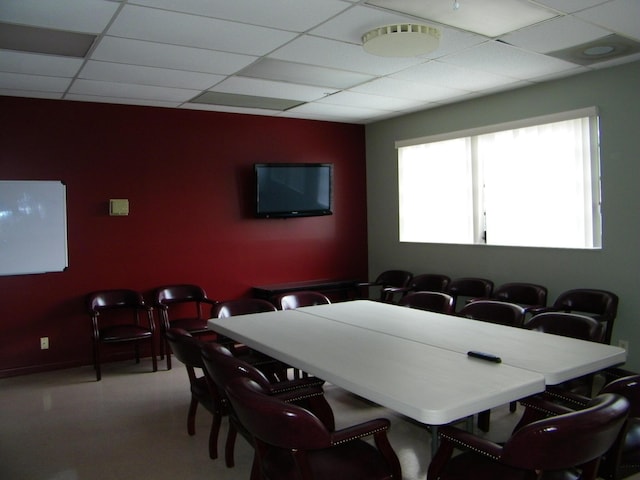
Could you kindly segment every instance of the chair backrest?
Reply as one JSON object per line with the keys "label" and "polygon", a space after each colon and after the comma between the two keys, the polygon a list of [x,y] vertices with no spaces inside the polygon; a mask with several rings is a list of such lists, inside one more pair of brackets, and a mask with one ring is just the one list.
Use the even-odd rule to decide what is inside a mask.
{"label": "chair backrest", "polygon": [[248,298],[244,299],[239,299],[220,302],[212,307],[211,315],[215,318],[225,318],[238,315],[275,311],[277,310],[275,306],[269,302],[265,300],[253,298]]}
{"label": "chair backrest", "polygon": [[459,316],[498,324],[519,327],[523,326],[525,311],[521,306],[511,303],[492,300],[478,300],[465,305],[458,313]]}
{"label": "chair backrest", "polygon": [[420,291],[447,292],[448,287],[451,280],[447,275],[429,273],[427,274],[421,274],[413,277],[408,286],[409,290],[417,292]]}
{"label": "chair backrest", "polygon": [[492,281],[488,279],[475,277],[463,277],[453,279],[449,284],[447,292],[450,295],[454,298],[454,309],[459,310],[464,303],[458,300],[462,297],[475,298],[490,298],[492,294],[494,285]]}
{"label": "chair backrest", "polygon": [[172,351],[176,358],[188,367],[205,369],[201,353],[203,342],[193,337],[190,333],[185,330],[177,328],[170,328],[165,332],[165,336],[171,347]]}
{"label": "chair backrest", "polygon": [[594,479],[600,457],[610,448],[621,430],[628,415],[629,403],[624,397],[613,394],[602,394],[593,399],[587,408],[580,410],[532,422],[517,430],[505,444],[500,458],[503,463],[519,468],[547,471],[564,469],[576,466],[583,466],[588,473],[580,478]]}
{"label": "chair backrest", "polygon": [[331,446],[331,435],[320,419],[308,410],[290,403],[285,402],[273,396],[269,396],[259,384],[248,378],[239,378],[229,381],[225,390],[229,401],[241,424],[257,439],[269,445],[287,449],[295,449],[304,450],[325,448]]}
{"label": "chair backrest", "polygon": [[111,289],[113,290],[96,291],[87,295],[87,303],[88,309],[92,312],[108,309],[123,308],[138,308],[146,306],[142,294],[136,291],[128,289]]}
{"label": "chair backrest", "polygon": [[402,288],[407,287],[413,276],[413,273],[403,270],[388,270],[379,274],[375,282],[383,287],[398,287]]}
{"label": "chair backrest", "polygon": [[264,374],[253,366],[233,355],[230,350],[222,345],[215,342],[206,342],[201,345],[200,354],[206,373],[213,382],[219,391],[224,392],[227,383],[231,380],[237,377],[247,377],[267,389],[270,383]]}
{"label": "chair backrest", "polygon": [[620,435],[609,451],[604,457],[600,467],[600,476],[607,480],[616,480],[630,476],[640,471],[640,375],[631,375],[614,380],[604,386],[600,393],[611,393],[621,395],[629,401],[630,405],[627,423]]}
{"label": "chair backrest", "polygon": [[619,300],[617,295],[609,291],[594,289],[573,289],[561,293],[554,302],[553,307],[566,311],[581,312],[604,316],[604,320],[613,319],[617,315],[617,311]]}
{"label": "chair backrest", "polygon": [[418,291],[410,293],[403,297],[398,301],[398,305],[400,305],[423,310],[448,314],[453,312],[453,297],[445,293],[433,291]]}
{"label": "chair backrest", "polygon": [[167,305],[174,303],[191,302],[201,302],[208,299],[205,291],[201,286],[190,284],[179,284],[160,287],[155,290],[155,297],[156,303]]}
{"label": "chair backrest", "polygon": [[534,316],[524,325],[527,329],[539,331],[579,339],[597,342],[602,340],[602,324],[590,316],[572,313],[558,312],[544,312]]}
{"label": "chair backrest", "polygon": [[295,309],[301,307],[326,304],[330,304],[331,302],[329,298],[320,292],[314,291],[298,291],[296,292],[291,292],[282,294],[277,296],[275,302],[282,310],[286,310]]}
{"label": "chair backrest", "polygon": [[541,285],[529,283],[517,283],[507,283],[500,286],[493,292],[493,298],[497,300],[523,305],[536,306],[547,306],[547,288]]}
{"label": "chair backrest", "polygon": [[618,296],[610,291],[595,289],[574,289],[563,292],[554,300],[553,308],[557,310],[586,314],[592,316],[598,320],[605,323],[605,329],[603,335],[603,343],[610,343],[611,341],[614,320],[616,319],[619,300]]}

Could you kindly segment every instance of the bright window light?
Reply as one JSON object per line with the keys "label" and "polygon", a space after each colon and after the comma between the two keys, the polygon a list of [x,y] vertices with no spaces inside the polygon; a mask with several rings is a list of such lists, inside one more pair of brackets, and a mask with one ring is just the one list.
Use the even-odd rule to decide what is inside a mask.
{"label": "bright window light", "polygon": [[542,118],[430,138],[397,142],[398,149],[400,242],[473,244],[588,249],[601,248],[600,187],[597,111],[593,108]]}

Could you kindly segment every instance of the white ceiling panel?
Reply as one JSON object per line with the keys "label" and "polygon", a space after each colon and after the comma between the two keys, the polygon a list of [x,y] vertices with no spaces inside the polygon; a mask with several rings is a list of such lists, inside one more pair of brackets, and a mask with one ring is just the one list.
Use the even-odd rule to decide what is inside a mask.
{"label": "white ceiling panel", "polygon": [[417,82],[422,82],[429,85],[438,86],[445,88],[470,92],[480,91],[514,83],[514,78],[499,75],[451,64],[443,63],[439,61],[432,61],[401,71],[391,76],[395,78]]}
{"label": "white ceiling panel", "polygon": [[50,92],[64,92],[69,86],[71,82],[69,78],[21,74],[0,72],[0,85],[2,85],[2,89],[16,90]]}
{"label": "white ceiling panel", "polygon": [[269,28],[252,26],[221,20],[142,7],[126,6],[109,29],[108,34],[112,36],[150,41],[168,44],[259,56],[267,53],[293,39],[297,34]]}
{"label": "white ceiling panel", "polygon": [[307,85],[314,85],[340,89],[347,88],[371,80],[374,76],[359,73],[336,69],[290,62],[268,58],[263,58],[238,73],[239,76],[243,76],[296,83]]}
{"label": "white ceiling panel", "polygon": [[179,46],[161,44],[136,40],[124,39],[113,37],[105,37],[100,42],[91,57],[96,60],[173,69],[219,74],[232,74],[253,62],[257,57]]}
{"label": "white ceiling panel", "polygon": [[212,91],[239,94],[260,96],[274,98],[280,98],[304,101],[313,101],[334,93],[339,90],[316,87],[249,78],[237,77],[233,77],[221,83],[210,89]]}
{"label": "white ceiling panel", "polygon": [[609,35],[610,31],[586,22],[580,20],[574,17],[567,16],[547,21],[534,26],[525,28],[501,37],[501,40],[513,45],[530,50],[542,53],[550,52],[589,42]]}
{"label": "white ceiling panel", "polygon": [[517,79],[540,76],[571,69],[575,66],[567,62],[535,53],[530,52],[498,42],[493,41],[468,49],[463,52],[447,56],[442,62]]}
{"label": "white ceiling panel", "polygon": [[82,95],[101,96],[121,98],[139,98],[145,100],[157,100],[173,102],[183,102],[187,101],[199,93],[198,91],[175,88],[120,83],[78,79],[68,91],[74,94]]}
{"label": "white ceiling panel", "polygon": [[203,73],[124,64],[116,64],[107,62],[89,61],[80,72],[79,78],[93,80],[124,83],[182,88],[196,90],[205,90],[224,80],[226,76]]}
{"label": "white ceiling panel", "polygon": [[47,76],[72,77],[75,75],[83,63],[83,59],[58,56],[27,53],[4,50],[0,50],[0,71],[17,73],[41,75]]}
{"label": "white ceiling panel", "polygon": [[567,13],[574,13],[606,2],[610,0],[537,0],[539,4]]}
{"label": "white ceiling panel", "polygon": [[[576,47],[611,38],[626,42],[640,39],[640,0],[460,0],[456,11],[451,0],[0,0],[0,26],[7,38],[0,37],[0,95],[144,105],[360,123],[366,123],[428,108],[638,60],[637,45],[617,49],[618,58],[601,57],[588,64],[572,55]],[[423,23],[437,26],[442,33],[438,48],[419,57],[381,57],[364,52],[360,37],[370,29],[391,23]],[[290,100],[304,103],[287,111],[265,110],[249,104],[220,105],[232,95],[262,99],[264,105]],[[82,51],[72,42],[88,33],[97,37],[93,45]],[[216,105],[195,104],[191,100],[207,92]],[[489,24],[506,32],[497,39],[490,33],[481,34]],[[60,48],[61,37],[72,44],[68,50]],[[34,46],[29,34],[45,41]],[[74,51],[82,57],[71,57]]]}
{"label": "white ceiling panel", "polygon": [[360,46],[309,36],[302,36],[268,56],[277,59],[310,64],[375,75],[386,75],[422,62],[423,60],[414,57],[410,58],[399,58],[379,57],[366,53]]}
{"label": "white ceiling panel", "polygon": [[469,93],[466,91],[444,86],[432,85],[428,83],[404,80],[388,77],[372,81],[354,88],[349,91],[391,97],[395,99],[401,98],[406,99],[414,99],[420,101],[417,103],[432,102],[448,98],[454,98]]}
{"label": "white ceiling panel", "polygon": [[583,11],[576,14],[577,17],[588,21],[617,33],[628,36],[640,41],[640,1],[636,0],[614,0]]}
{"label": "white ceiling panel", "polygon": [[272,0],[268,1],[260,0],[159,0],[134,0],[129,3],[177,11],[249,24],[266,26],[279,29],[297,32],[304,32],[331,17],[350,7],[350,5],[339,0]]}
{"label": "white ceiling panel", "polygon": [[0,0],[0,21],[18,24],[89,33],[101,33],[111,20],[120,4],[112,1],[98,0]]}

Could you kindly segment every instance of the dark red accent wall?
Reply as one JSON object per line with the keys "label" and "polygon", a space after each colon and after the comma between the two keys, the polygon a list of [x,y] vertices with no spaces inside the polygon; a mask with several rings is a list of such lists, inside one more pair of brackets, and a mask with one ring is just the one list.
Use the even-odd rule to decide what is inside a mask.
{"label": "dark red accent wall", "polygon": [[[0,377],[91,363],[90,323],[84,309],[84,294],[97,289],[134,288],[148,295],[156,286],[173,283],[195,283],[203,286],[211,298],[226,299],[250,295],[251,285],[324,278],[367,278],[366,185],[364,127],[359,125],[221,113],[103,104],[0,97],[0,180],[62,180],[67,186],[69,268],[66,272],[0,277]],[[325,162],[334,164],[334,216],[290,219],[253,219],[253,163],[270,162]],[[109,217],[107,204],[110,198],[128,198],[131,204],[129,217]],[[40,350],[39,337],[50,338],[50,350]]]}

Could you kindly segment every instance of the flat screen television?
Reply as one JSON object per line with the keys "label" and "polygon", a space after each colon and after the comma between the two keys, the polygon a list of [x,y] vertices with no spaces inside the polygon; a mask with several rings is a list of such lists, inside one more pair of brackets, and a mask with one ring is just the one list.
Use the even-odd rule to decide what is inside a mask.
{"label": "flat screen television", "polygon": [[278,218],[332,215],[332,190],[333,164],[303,163],[263,163],[255,164],[256,190],[256,216],[263,218]]}

